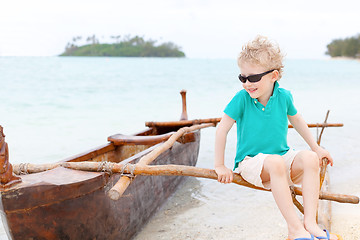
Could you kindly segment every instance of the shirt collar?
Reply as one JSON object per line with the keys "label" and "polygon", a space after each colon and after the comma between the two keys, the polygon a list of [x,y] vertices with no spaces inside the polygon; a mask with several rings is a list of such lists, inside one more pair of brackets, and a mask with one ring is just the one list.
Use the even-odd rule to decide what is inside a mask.
{"label": "shirt collar", "polygon": [[272,96],[276,97],[278,92],[279,84],[277,80],[274,85],[274,87]]}

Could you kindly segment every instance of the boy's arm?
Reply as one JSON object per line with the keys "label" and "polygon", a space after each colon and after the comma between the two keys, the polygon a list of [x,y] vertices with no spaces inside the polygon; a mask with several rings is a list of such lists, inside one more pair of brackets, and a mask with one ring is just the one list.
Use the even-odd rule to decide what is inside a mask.
{"label": "boy's arm", "polygon": [[227,168],[224,164],[224,158],[226,141],[227,135],[229,131],[235,122],[232,118],[225,114],[224,115],[219,123],[216,131],[215,146],[215,170],[218,176],[218,181],[222,183],[231,183],[233,179],[233,174],[232,170]]}
{"label": "boy's arm", "polygon": [[316,152],[319,158],[321,165],[322,161],[321,161],[325,156],[328,160],[332,167],[333,163],[333,160],[329,153],[329,152],[322,148],[318,145],[308,127],[306,122],[305,121],[299,113],[295,114],[297,115],[292,116],[288,115],[288,118],[290,122],[294,127],[296,130],[302,137],[309,146],[310,147],[312,151]]}

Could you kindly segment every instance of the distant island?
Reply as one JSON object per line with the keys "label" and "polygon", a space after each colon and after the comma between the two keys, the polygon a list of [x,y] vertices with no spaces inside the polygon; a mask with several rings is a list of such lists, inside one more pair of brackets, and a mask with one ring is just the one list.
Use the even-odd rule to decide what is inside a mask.
{"label": "distant island", "polygon": [[137,36],[132,37],[128,35],[123,38],[122,39],[120,35],[116,36],[111,36],[111,39],[116,42],[112,43],[99,43],[99,40],[98,40],[95,35],[86,38],[86,44],[79,46],[79,42],[84,39],[80,36],[74,37],[71,42],[66,45],[65,52],[59,56],[92,56],[115,57],[185,57],[185,53],[180,50],[181,48],[171,42],[166,42],[156,46],[157,41],[151,40],[145,40],[143,37]]}
{"label": "distant island", "polygon": [[331,56],[332,57],[343,57],[356,58],[360,58],[360,34],[356,35],[358,36],[355,36],[343,39],[337,39],[333,40],[330,44],[327,45],[327,50],[326,54]]}

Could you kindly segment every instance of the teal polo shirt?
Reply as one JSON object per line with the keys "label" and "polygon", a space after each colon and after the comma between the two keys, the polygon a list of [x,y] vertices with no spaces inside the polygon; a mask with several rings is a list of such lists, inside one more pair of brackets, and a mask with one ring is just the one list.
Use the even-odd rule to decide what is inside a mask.
{"label": "teal polo shirt", "polygon": [[265,107],[255,99],[251,98],[249,94],[243,89],[237,93],[225,108],[224,113],[236,121],[237,127],[237,149],[234,170],[242,160],[247,156],[253,157],[260,153],[267,154],[274,154],[283,155],[290,149],[287,143],[288,121],[287,115],[294,116],[297,112],[290,91],[284,89],[279,87],[279,83],[275,81],[273,93]]}

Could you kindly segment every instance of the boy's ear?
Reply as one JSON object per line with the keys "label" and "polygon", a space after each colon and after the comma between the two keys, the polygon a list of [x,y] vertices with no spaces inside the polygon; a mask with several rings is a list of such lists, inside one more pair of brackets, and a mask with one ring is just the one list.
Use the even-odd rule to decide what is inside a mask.
{"label": "boy's ear", "polygon": [[279,75],[279,71],[278,70],[274,70],[272,73],[272,79],[274,82],[278,80]]}

